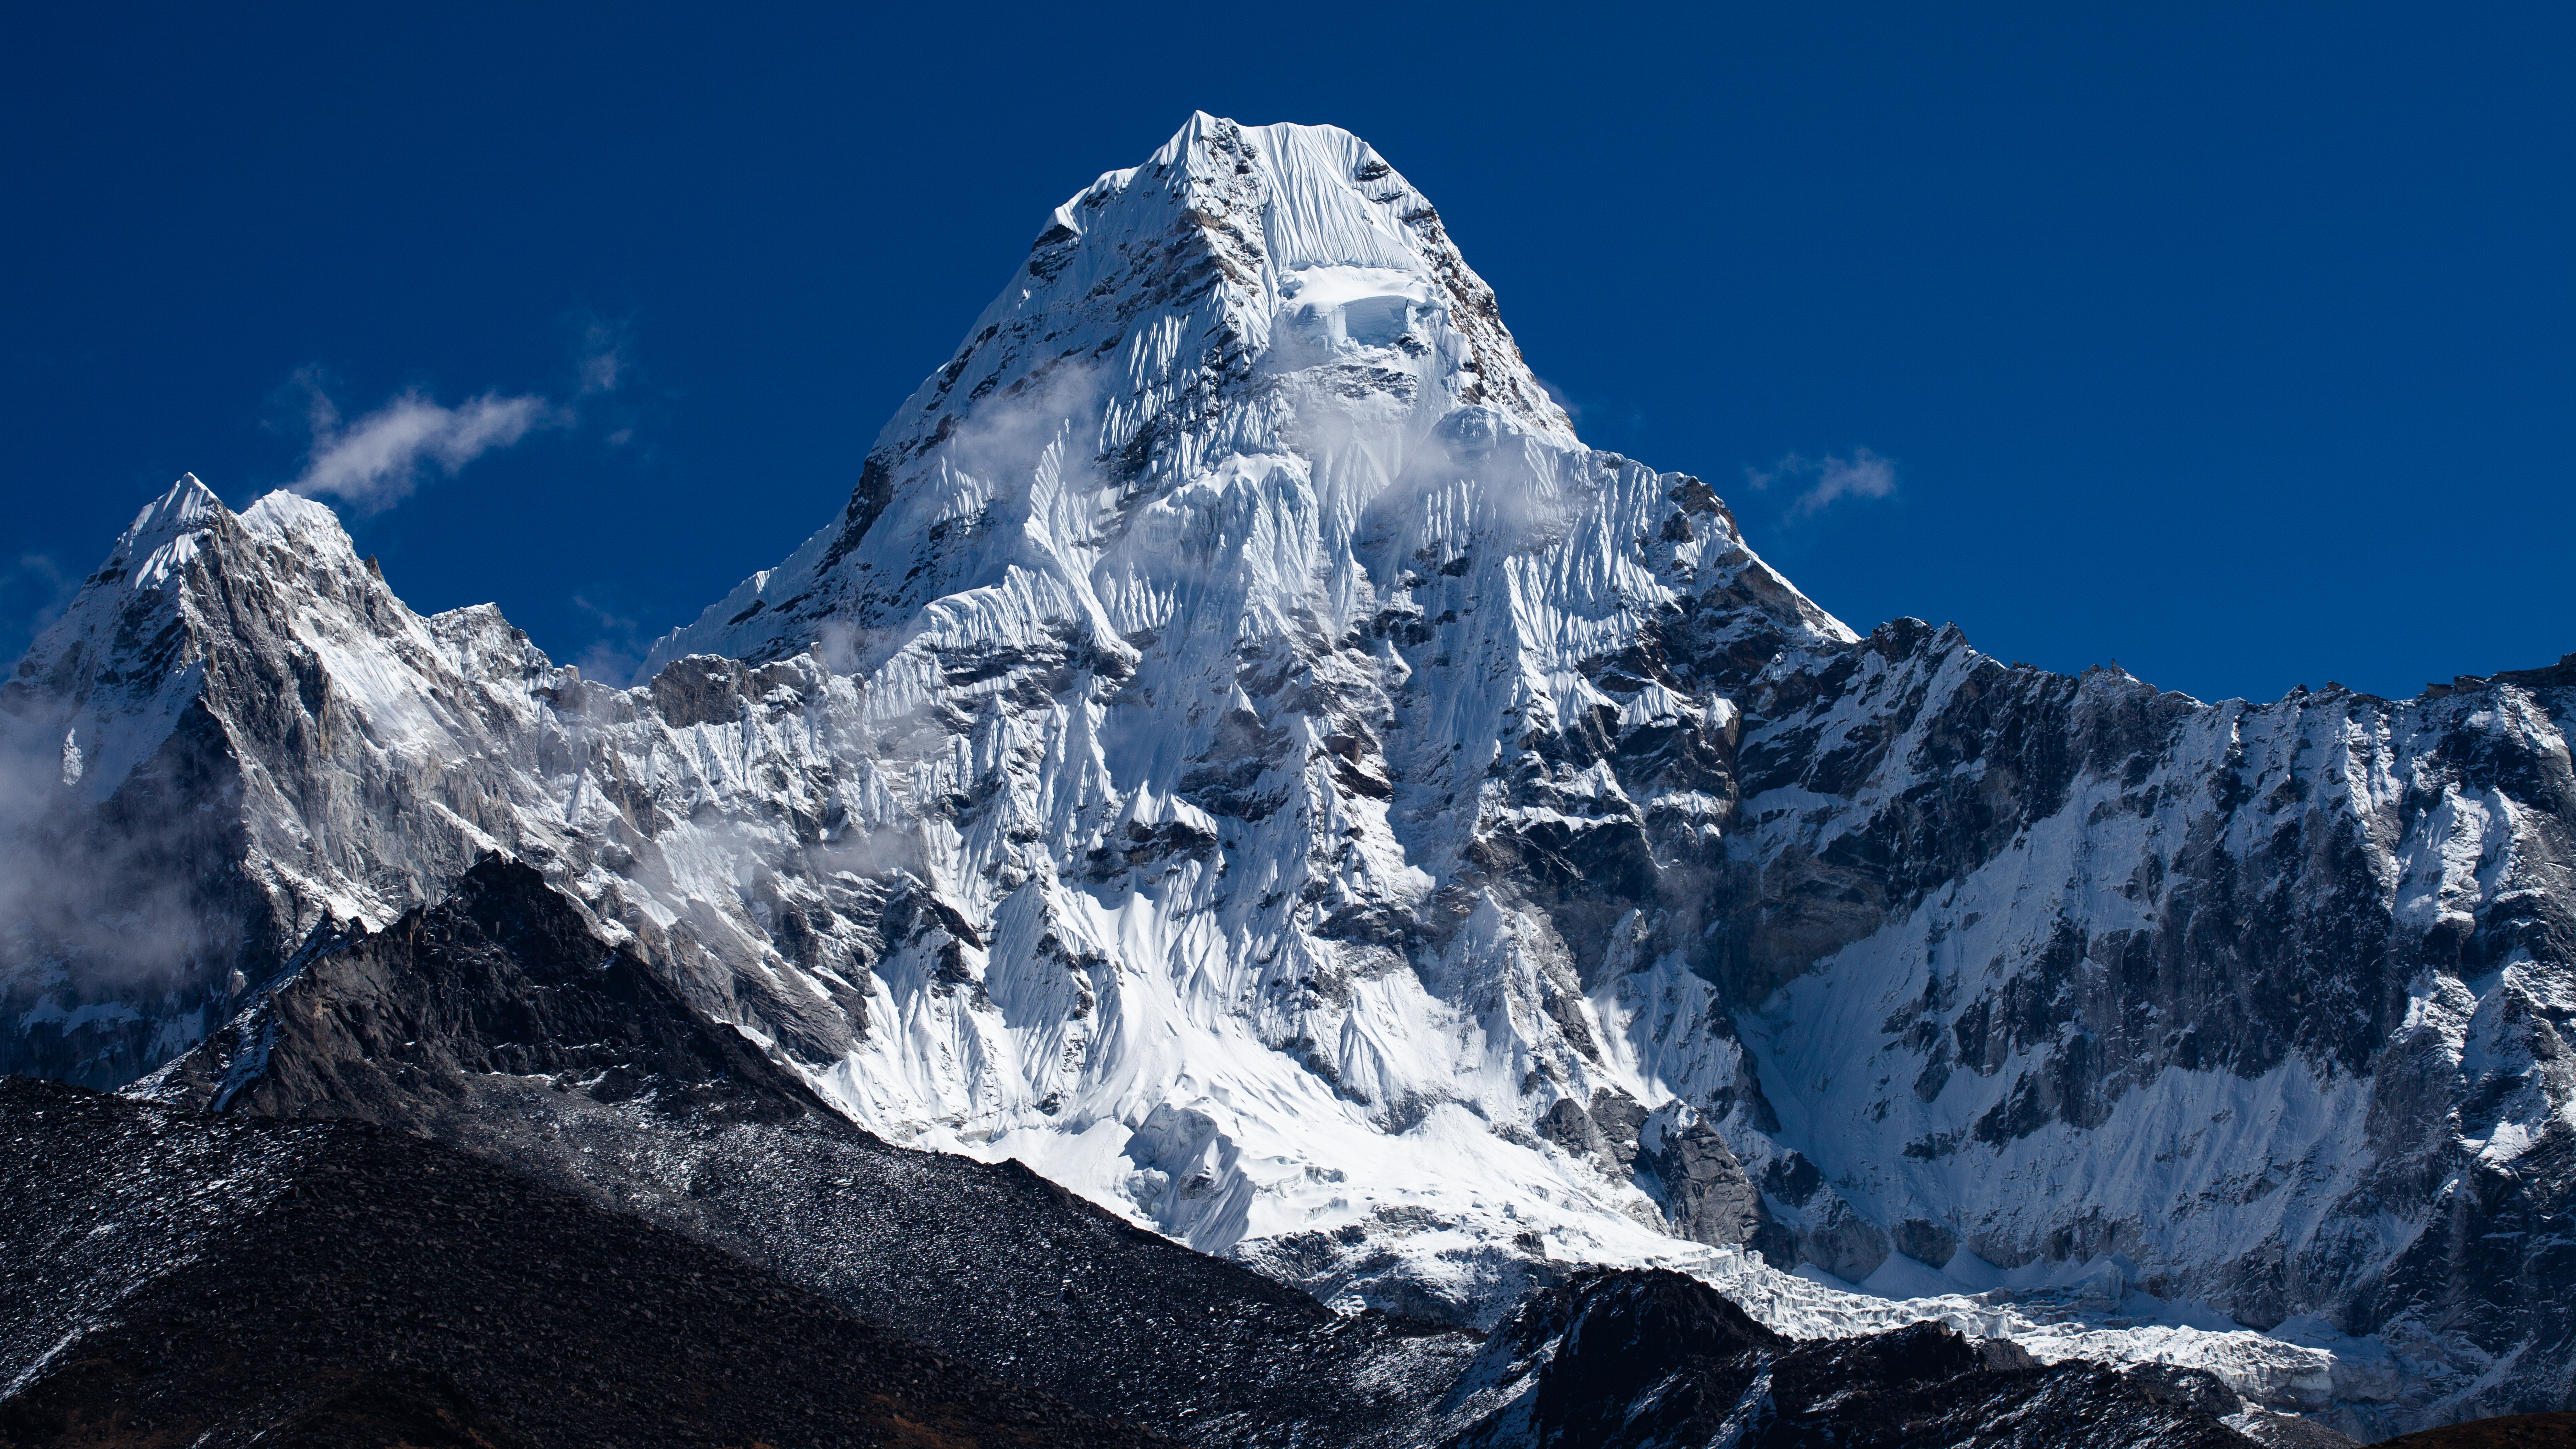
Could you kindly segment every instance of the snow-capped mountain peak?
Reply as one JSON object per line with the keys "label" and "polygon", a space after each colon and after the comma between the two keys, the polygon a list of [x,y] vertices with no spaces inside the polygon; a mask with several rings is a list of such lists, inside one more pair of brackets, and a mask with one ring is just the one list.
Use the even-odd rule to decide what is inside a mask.
{"label": "snow-capped mountain peak", "polygon": [[[174,881],[151,918],[202,927],[148,992],[130,985],[87,917],[43,914],[8,938],[6,1062],[100,1082],[134,1076],[202,1037],[308,940],[433,899],[489,850],[534,862],[598,927],[878,1134],[1028,1165],[1129,1218],[1350,1305],[1491,1325],[1519,1292],[1580,1262],[1673,1265],[1719,1282],[1773,1326],[1825,1332],[1884,1310],[2021,1335],[2121,1320],[2083,1353],[2278,1355],[2272,1403],[2313,1391],[2371,1431],[2566,1390],[2528,1349],[2568,1329],[2547,1273],[2479,1255],[2566,1213],[2576,1085],[2568,1051],[2576,795],[2564,731],[2576,663],[2386,701],[2342,692],[2208,706],[2105,670],[2074,680],[1984,657],[1956,629],[1897,619],[1859,637],[1762,562],[1706,482],[1584,447],[1535,380],[1427,201],[1347,132],[1195,118],[1144,166],[1105,174],[1052,213],[1010,283],[884,430],[825,527],[654,648],[644,685],[616,690],[553,666],[488,606],[424,618],[401,606],[318,505],[273,497],[235,519],[182,485],[119,546],[180,586],[145,592],[105,570],[0,694],[10,745],[66,779],[111,735],[151,747],[47,800],[53,840],[90,840],[115,891]],[[190,822],[143,852],[111,849],[141,820]],[[105,698],[158,731],[75,720]]]}
{"label": "snow-capped mountain peak", "polygon": [[[20,750],[42,754],[50,741],[60,743],[62,785],[92,801],[103,800],[164,738],[196,688],[193,653],[182,643],[185,588],[210,531],[232,517],[215,495],[192,474],[184,475],[160,497],[142,508],[67,609],[32,645],[8,687],[22,723]],[[21,789],[8,802],[22,811],[36,803]],[[23,760],[12,773],[26,773]]]}
{"label": "snow-capped mountain peak", "polygon": [[[1359,139],[1335,127],[1246,126],[1198,114],[1143,166],[1108,173],[1054,210],[1018,273],[880,434],[845,510],[782,567],[756,576],[653,650],[646,673],[689,652],[764,659],[832,635],[823,620],[913,610],[932,595],[917,587],[884,599],[885,569],[918,578],[901,550],[931,531],[1016,515],[1038,568],[1089,569],[1103,523],[1230,452],[1251,457],[1292,451],[1287,434],[1327,435],[1346,424],[1318,395],[1365,401],[1382,438],[1360,467],[1339,471],[1331,507],[1353,519],[1424,455],[1516,435],[1571,447],[1571,424],[1527,369],[1488,288],[1452,246],[1432,206]],[[1480,409],[1450,441],[1433,431],[1460,406]],[[873,550],[864,542],[890,508],[895,516]]]}
{"label": "snow-capped mountain peak", "polygon": [[109,563],[133,557],[138,548],[154,547],[192,530],[224,510],[220,500],[192,473],[185,473],[160,498],[144,507],[121,537]]}

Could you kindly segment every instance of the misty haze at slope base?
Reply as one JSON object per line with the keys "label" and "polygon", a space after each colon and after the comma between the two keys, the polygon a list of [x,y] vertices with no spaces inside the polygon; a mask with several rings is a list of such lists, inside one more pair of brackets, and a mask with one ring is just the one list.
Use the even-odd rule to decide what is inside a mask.
{"label": "misty haze at slope base", "polygon": [[[860,1123],[898,1142],[1021,1160],[1099,1203],[1323,1296],[1482,1326],[1572,1263],[1666,1264],[1710,1278],[1775,1327],[1816,1335],[1934,1316],[2050,1354],[2202,1362],[2263,1403],[2313,1411],[2362,1433],[2567,1401],[2566,1209],[2576,1081],[2560,1032],[2575,1013],[2566,665],[2388,701],[2341,691],[2207,706],[2104,669],[2073,679],[1985,658],[1955,631],[1901,619],[1860,638],[1755,557],[1715,489],[1581,445],[1421,194],[1347,132],[1196,118],[1143,168],[1109,173],[1056,210],[1015,279],[879,437],[840,516],[654,649],[644,686],[619,691],[555,666],[490,606],[415,616],[357,556],[328,508],[281,493],[234,516],[190,479],[145,513],[0,695],[50,859],[72,863],[73,903],[13,930],[0,1065],[107,1085],[139,1076],[235,1015],[326,920],[386,921],[497,849],[530,861],[711,1014],[744,1030]],[[176,942],[148,972],[123,942]]]}

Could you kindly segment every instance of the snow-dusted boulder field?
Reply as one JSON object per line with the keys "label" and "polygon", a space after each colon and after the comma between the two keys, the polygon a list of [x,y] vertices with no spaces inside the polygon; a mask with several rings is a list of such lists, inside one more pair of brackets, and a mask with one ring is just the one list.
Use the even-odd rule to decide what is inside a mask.
{"label": "snow-dusted boulder field", "polygon": [[1931,1318],[2041,1354],[2206,1366],[2257,1403],[2315,1413],[2364,1436],[2476,1414],[2569,1406],[2576,1349],[2576,1054],[2576,782],[2565,736],[2576,662],[2386,700],[2338,690],[2208,705],[2106,669],[2071,678],[1994,661],[1953,630],[1901,619],[1860,637],[1760,560],[1708,483],[1584,446],[1534,377],[1432,205],[1360,139],[1330,127],[1248,127],[1200,115],[1143,165],[1102,175],[1047,217],[1023,266],[877,439],[845,504],[799,548],[660,642],[634,689],[581,679],[486,606],[423,618],[401,603],[324,507],[281,493],[235,515],[192,478],[146,510],[0,692],[9,822],[0,1068],[110,1086],[141,1077],[252,1008],[305,944],[441,897],[487,851],[527,860],[702,1010],[739,1028],[856,1122],[896,1142],[1019,1161],[1141,1225],[1352,1305],[1487,1327],[1580,1264],[1668,1266],[1714,1283],[1771,1328],[1818,1337]]}

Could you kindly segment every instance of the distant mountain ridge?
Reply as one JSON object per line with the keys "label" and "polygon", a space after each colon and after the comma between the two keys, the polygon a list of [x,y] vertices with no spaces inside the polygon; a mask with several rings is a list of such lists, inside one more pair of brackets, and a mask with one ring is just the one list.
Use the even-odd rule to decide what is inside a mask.
{"label": "distant mountain ridge", "polygon": [[320,506],[281,494],[234,515],[191,478],[145,512],[0,692],[14,830],[0,1065],[105,1086],[139,1078],[242,1019],[308,943],[439,900],[494,850],[535,866],[598,938],[836,1111],[892,1141],[1020,1161],[1106,1209],[1350,1307],[1490,1328],[1578,1263],[1671,1267],[1731,1290],[1773,1330],[1840,1334],[1907,1317],[1953,1320],[2052,1354],[2201,1363],[2259,1402],[2321,1414],[2365,1437],[2468,1415],[2569,1405],[2576,1151],[2569,662],[2388,701],[2342,691],[2205,705],[2105,669],[2072,678],[2002,664],[1920,620],[1856,635],[1759,560],[1708,485],[1581,445],[1425,198],[1347,132],[1197,117],[1140,168],[1108,173],[1055,210],[1005,291],[879,436],[845,505],[800,548],[655,647],[649,684],[617,691],[555,665],[492,608],[412,614]]}

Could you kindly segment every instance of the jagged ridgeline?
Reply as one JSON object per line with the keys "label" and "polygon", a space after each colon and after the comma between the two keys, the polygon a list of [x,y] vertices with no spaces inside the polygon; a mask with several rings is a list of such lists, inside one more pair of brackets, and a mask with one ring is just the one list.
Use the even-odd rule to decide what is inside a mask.
{"label": "jagged ridgeline", "polygon": [[1102,175],[1047,219],[1023,267],[875,441],[845,506],[799,548],[662,641],[633,689],[558,668],[491,607],[414,615],[317,504],[278,494],[234,514],[191,478],[146,510],[0,693],[11,822],[1,1066],[106,1087],[136,1079],[219,1034],[340,943],[446,896],[491,852],[535,867],[597,937],[847,1119],[898,1143],[1018,1160],[1097,1205],[1345,1307],[1489,1329],[1577,1263],[1665,1267],[1720,1285],[1772,1330],[1810,1337],[1933,1317],[2051,1354],[2202,1363],[2259,1403],[2310,1410],[2363,1434],[2569,1401],[2570,1313],[2576,787],[2564,732],[2576,664],[2455,683],[2400,702],[2340,691],[2204,705],[2105,668],[2074,678],[1997,663],[1952,630],[1900,619],[1859,637],[1760,561],[1706,483],[1585,447],[1533,376],[1430,202],[1347,132],[1198,117],[1141,167]]}

